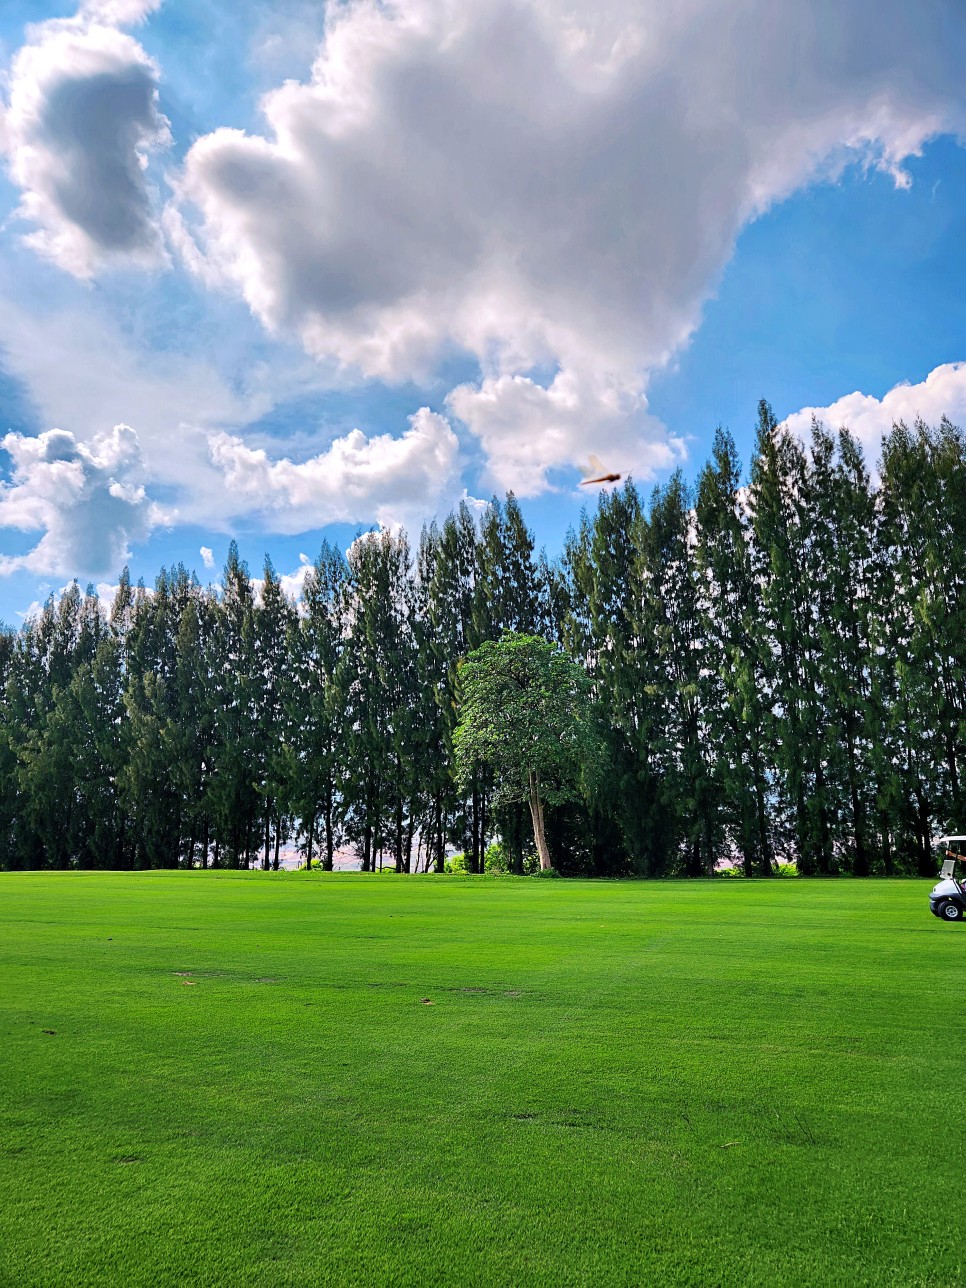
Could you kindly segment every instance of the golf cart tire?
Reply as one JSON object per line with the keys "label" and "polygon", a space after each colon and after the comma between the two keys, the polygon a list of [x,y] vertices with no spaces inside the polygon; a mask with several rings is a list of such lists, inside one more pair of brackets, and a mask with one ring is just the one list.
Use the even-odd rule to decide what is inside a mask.
{"label": "golf cart tire", "polygon": [[948,922],[954,922],[963,920],[964,914],[962,907],[951,901],[941,905],[939,911],[941,919]]}

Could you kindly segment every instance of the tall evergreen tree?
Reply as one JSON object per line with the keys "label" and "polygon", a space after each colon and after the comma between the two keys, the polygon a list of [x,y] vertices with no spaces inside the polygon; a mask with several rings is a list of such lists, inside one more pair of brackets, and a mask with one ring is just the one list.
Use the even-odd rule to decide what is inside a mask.
{"label": "tall evergreen tree", "polygon": [[714,775],[725,819],[731,831],[730,848],[742,861],[746,875],[771,875],[773,860],[771,825],[771,782],[764,746],[772,716],[768,696],[768,656],[762,633],[761,587],[754,570],[748,516],[743,500],[740,466],[732,437],[719,428],[715,435],[711,459],[700,475],[696,503],[697,539],[695,554],[700,586],[699,599],[706,666],[699,680],[706,717],[706,733],[714,760]]}
{"label": "tall evergreen tree", "polygon": [[346,717],[350,668],[346,652],[349,568],[341,552],[325,541],[303,585],[303,616],[291,625],[289,636],[292,659],[292,681],[288,691],[288,721],[292,731],[289,799],[294,812],[301,820],[306,866],[311,866],[315,844],[320,845],[322,870],[332,871],[335,848],[342,840],[349,751],[349,733]]}

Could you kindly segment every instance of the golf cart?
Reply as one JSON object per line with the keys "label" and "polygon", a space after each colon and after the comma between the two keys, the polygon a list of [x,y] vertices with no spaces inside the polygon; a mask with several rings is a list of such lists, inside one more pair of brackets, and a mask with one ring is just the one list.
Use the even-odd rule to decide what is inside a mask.
{"label": "golf cart", "polygon": [[939,883],[934,886],[929,895],[930,911],[942,920],[950,922],[963,921],[966,916],[966,880],[956,880],[956,861],[966,862],[966,856],[950,848],[955,843],[966,843],[966,836],[946,836],[939,839],[939,843],[946,846],[946,857],[942,865]]}

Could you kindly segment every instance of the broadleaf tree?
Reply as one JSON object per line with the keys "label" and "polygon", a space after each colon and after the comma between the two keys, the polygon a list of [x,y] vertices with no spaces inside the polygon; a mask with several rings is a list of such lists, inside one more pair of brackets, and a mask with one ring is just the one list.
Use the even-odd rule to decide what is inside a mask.
{"label": "broadleaf tree", "polygon": [[455,776],[466,783],[483,764],[492,770],[499,800],[506,802],[521,801],[529,805],[541,870],[553,867],[546,837],[544,807],[579,797],[584,770],[593,754],[595,736],[588,681],[581,667],[556,646],[538,636],[507,632],[497,641],[487,641],[463,659],[459,669],[459,720],[453,738]]}

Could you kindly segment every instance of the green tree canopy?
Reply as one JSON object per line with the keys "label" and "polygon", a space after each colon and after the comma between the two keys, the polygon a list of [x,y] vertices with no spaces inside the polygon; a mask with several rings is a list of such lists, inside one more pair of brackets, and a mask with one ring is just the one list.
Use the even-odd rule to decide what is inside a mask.
{"label": "green tree canopy", "polygon": [[481,764],[491,768],[500,798],[505,801],[526,801],[530,808],[536,845],[542,870],[552,866],[545,834],[544,807],[577,797],[594,742],[588,682],[582,669],[558,647],[538,636],[507,632],[497,641],[486,642],[467,656],[459,668],[459,721],[453,738],[456,779],[466,783]]}

